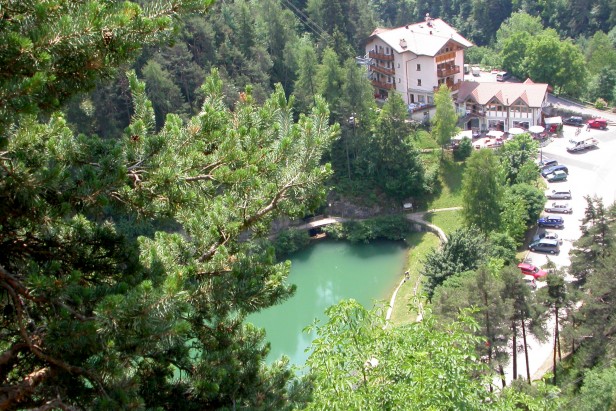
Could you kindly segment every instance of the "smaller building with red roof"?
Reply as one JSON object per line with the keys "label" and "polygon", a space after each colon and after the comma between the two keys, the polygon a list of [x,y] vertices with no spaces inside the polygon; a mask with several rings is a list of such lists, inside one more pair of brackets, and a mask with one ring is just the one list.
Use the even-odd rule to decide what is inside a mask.
{"label": "smaller building with red roof", "polygon": [[465,129],[488,130],[498,130],[506,132],[513,127],[527,129],[531,126],[542,124],[543,116],[542,112],[547,103],[548,89],[548,84],[535,83],[528,79],[522,83],[482,82],[465,81],[461,83],[457,97],[456,102],[461,119]]}

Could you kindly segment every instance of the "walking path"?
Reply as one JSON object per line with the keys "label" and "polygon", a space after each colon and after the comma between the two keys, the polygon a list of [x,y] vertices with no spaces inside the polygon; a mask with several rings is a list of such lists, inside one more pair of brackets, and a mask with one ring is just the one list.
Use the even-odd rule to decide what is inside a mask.
{"label": "walking path", "polygon": [[439,212],[448,211],[453,211],[462,209],[462,207],[451,207],[449,208],[433,209],[422,212],[412,213],[407,214],[406,216],[409,220],[427,227],[429,230],[434,232],[440,239],[441,243],[445,243],[448,241],[446,236],[443,230],[439,227],[426,221],[424,218],[427,213]]}
{"label": "walking path", "polygon": [[[432,232],[436,233],[442,243],[447,243],[447,238],[443,230],[439,227],[424,220],[425,213],[433,212],[452,211],[461,209],[461,207],[450,207],[452,208],[433,209],[426,211],[406,214],[407,219],[411,221],[427,227]],[[398,292],[401,287],[407,280],[406,275],[397,286],[392,295],[386,315],[386,321],[389,322],[392,314]],[[418,302],[418,315],[416,321],[418,322],[422,320],[423,316],[423,306],[417,297],[417,293],[420,280],[419,278],[414,287],[414,298],[417,298]]]}

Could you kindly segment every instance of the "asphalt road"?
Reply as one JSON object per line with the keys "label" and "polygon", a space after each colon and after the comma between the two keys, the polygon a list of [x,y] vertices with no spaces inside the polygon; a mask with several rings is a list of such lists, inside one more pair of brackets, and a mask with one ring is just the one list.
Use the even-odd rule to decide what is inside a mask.
{"label": "asphalt road", "polygon": [[[565,164],[568,168],[569,174],[567,182],[560,182],[548,183],[548,191],[557,188],[569,188],[572,193],[572,200],[547,200],[549,201],[568,202],[573,208],[572,214],[562,214],[564,221],[564,228],[559,230],[549,229],[551,231],[556,231],[563,240],[560,253],[553,256],[540,253],[528,252],[527,257],[535,265],[541,267],[547,263],[548,258],[560,268],[570,266],[569,252],[573,243],[581,234],[580,227],[586,205],[585,196],[597,196],[602,198],[605,206],[611,205],[616,199],[616,163],[614,153],[616,153],[616,127],[613,126],[604,131],[582,129],[580,134],[599,139],[599,144],[597,148],[575,153],[570,153],[565,150],[569,139],[575,136],[576,127],[570,126],[564,126],[563,137],[556,138],[541,150],[541,155],[545,158],[557,160],[561,164]],[[537,372],[545,362],[552,359],[553,337],[549,335],[547,341],[541,342],[532,337],[528,338],[529,344],[529,367],[531,376]],[[523,351],[518,353],[518,375],[526,376],[525,360]],[[507,384],[512,380],[512,365],[510,364],[505,370]],[[547,323],[548,335],[553,332],[553,321]],[[537,281],[538,287],[546,286],[544,281]],[[569,275],[566,280],[572,280]]]}

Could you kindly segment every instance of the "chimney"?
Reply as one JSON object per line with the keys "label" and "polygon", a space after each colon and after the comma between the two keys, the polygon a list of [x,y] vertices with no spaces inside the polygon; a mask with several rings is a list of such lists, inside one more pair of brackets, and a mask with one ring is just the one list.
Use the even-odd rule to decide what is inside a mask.
{"label": "chimney", "polygon": [[401,39],[399,44],[401,48],[406,49],[407,47],[407,43],[405,39]]}

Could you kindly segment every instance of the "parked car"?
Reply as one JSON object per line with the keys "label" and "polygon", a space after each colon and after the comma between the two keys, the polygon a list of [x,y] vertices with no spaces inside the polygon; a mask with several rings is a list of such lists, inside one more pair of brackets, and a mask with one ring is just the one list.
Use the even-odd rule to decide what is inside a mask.
{"label": "parked car", "polygon": [[546,175],[546,179],[548,182],[565,181],[567,180],[567,175],[568,174],[563,171],[558,170],[553,173]]}
{"label": "parked car", "polygon": [[587,124],[588,127],[593,128],[604,130],[607,128],[607,120],[605,119],[600,118],[596,118],[588,121]]}
{"label": "parked car", "polygon": [[543,170],[544,169],[558,165],[558,161],[556,160],[543,159],[543,160],[538,162],[538,164],[539,168]]}
{"label": "parked car", "polygon": [[558,164],[547,168],[544,168],[541,172],[542,176],[545,177],[549,174],[551,174],[555,172],[556,171],[562,171],[568,174],[568,167],[562,164]]}
{"label": "parked car", "polygon": [[511,76],[512,75],[508,72],[504,71],[501,71],[496,74],[496,81],[500,82],[508,80]]}
{"label": "parked car", "polygon": [[532,289],[530,290],[535,290],[537,289],[537,285],[535,280],[533,277],[524,275],[524,282]]}
{"label": "parked car", "polygon": [[538,219],[537,223],[539,227],[551,227],[559,229],[564,227],[564,221],[562,217],[558,216],[545,216],[547,217],[542,217]]}
{"label": "parked car", "polygon": [[556,212],[559,213],[564,213],[571,214],[572,212],[572,207],[567,203],[560,203],[554,202],[550,205],[545,205],[547,206],[543,209],[547,212],[552,213]]}
{"label": "parked car", "polygon": [[572,116],[563,120],[563,124],[575,126],[580,127],[584,124],[582,117],[576,116]]}
{"label": "parked car", "polygon": [[552,190],[545,193],[545,194],[548,199],[570,199],[572,198],[570,189],[554,189]]}
{"label": "parked car", "polygon": [[529,245],[529,249],[534,252],[544,252],[552,254],[556,254],[560,252],[560,247],[559,242],[555,240],[547,239],[543,238],[538,241],[533,242]]}
{"label": "parked car", "polygon": [[559,242],[559,244],[562,244],[562,238],[560,238],[556,232],[549,231],[545,231],[533,237],[533,242],[539,241],[539,240],[543,238],[555,240]]}
{"label": "parked car", "polygon": [[519,263],[518,266],[520,269],[523,275],[526,275],[531,276],[535,279],[541,278],[547,276],[547,272],[529,263]]}

